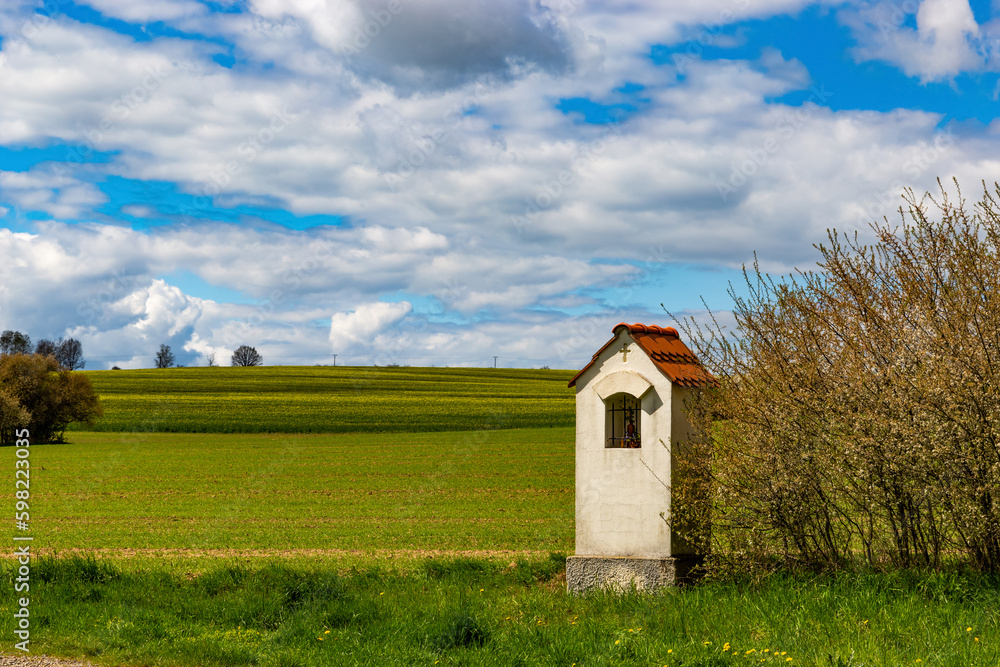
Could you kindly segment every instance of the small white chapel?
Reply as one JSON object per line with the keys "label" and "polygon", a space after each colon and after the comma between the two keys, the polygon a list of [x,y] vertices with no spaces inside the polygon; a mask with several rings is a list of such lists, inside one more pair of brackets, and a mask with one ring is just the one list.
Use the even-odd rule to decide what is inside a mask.
{"label": "small white chapel", "polygon": [[671,531],[669,520],[674,447],[695,435],[685,409],[685,396],[715,382],[672,327],[620,323],[613,328],[613,337],[594,354],[591,360],[568,384],[576,389],[576,521],[575,554],[567,560],[567,587],[572,592],[584,592],[593,588],[654,590],[677,582],[700,557]]}

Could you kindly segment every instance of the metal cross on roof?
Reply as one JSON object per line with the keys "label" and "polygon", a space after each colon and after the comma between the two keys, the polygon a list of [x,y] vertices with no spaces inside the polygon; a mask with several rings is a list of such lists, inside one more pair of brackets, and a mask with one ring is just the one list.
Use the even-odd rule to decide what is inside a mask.
{"label": "metal cross on roof", "polygon": [[627,362],[627,355],[629,351],[628,347],[628,343],[624,343],[621,350],[620,351],[623,355],[623,362]]}

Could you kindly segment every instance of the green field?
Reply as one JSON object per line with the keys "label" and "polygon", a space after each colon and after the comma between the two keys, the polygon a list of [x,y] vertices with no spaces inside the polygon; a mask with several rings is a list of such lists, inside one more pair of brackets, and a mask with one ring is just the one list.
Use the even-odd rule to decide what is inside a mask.
{"label": "green field", "polygon": [[[104,665],[315,667],[330,665],[508,665],[721,667],[767,665],[831,667],[993,667],[1000,663],[1000,579],[976,573],[870,573],[733,578],[649,594],[569,596],[565,588],[565,556],[574,552],[574,407],[567,372],[464,369],[216,368],[91,373],[108,415],[93,431],[70,431],[67,444],[31,446],[31,652],[84,657]],[[16,562],[0,562],[0,653],[13,654]],[[14,448],[3,448],[0,464],[14,471]]]}
{"label": "green field", "polygon": [[[120,550],[180,549],[197,553],[242,550],[494,550],[565,551],[573,546],[573,429],[548,429],[392,434],[251,434],[71,433],[70,444],[32,446],[32,515],[39,548],[63,550],[78,548]],[[4,448],[4,465],[13,470],[13,448]]]}
{"label": "green field", "polygon": [[90,430],[117,432],[320,433],[459,431],[467,430],[572,426],[574,422],[574,391],[566,386],[574,371],[462,368],[355,367],[222,367],[110,371],[85,371],[101,400],[105,415]]}
{"label": "green field", "polygon": [[[560,557],[500,563],[468,558],[433,558],[401,572],[394,563],[368,564],[339,572],[331,567],[231,559],[205,571],[191,572],[184,562],[158,567],[129,567],[119,562],[63,559],[35,562],[32,600],[33,652],[85,656],[106,665],[313,667],[359,665],[608,666],[677,667],[900,667],[994,667],[1000,663],[1000,635],[997,618],[1000,596],[996,579],[980,575],[910,574],[773,577],[761,582],[717,582],[650,595],[566,595]],[[7,581],[0,596],[0,637],[13,638],[12,567],[0,566]]]}

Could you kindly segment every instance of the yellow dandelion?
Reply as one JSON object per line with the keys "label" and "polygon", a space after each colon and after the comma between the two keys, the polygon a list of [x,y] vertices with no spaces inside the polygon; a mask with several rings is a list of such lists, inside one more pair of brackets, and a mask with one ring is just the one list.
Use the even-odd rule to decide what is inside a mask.
{"label": "yellow dandelion", "polygon": [[672,654],[673,650],[672,649],[668,649],[667,653],[670,654]]}
{"label": "yellow dandelion", "polygon": [[917,663],[919,663],[923,661],[919,658],[914,661]]}
{"label": "yellow dandelion", "polygon": [[480,592],[484,592],[485,589],[481,588],[480,591]]}
{"label": "yellow dandelion", "polygon": [[790,657],[786,659],[786,662],[791,662],[794,660]]}
{"label": "yellow dandelion", "polygon": [[711,642],[709,641],[704,641],[703,644],[703,646],[707,646],[711,644]]}
{"label": "yellow dandelion", "polygon": [[618,645],[620,642],[620,640],[616,640],[615,643],[615,645]]}
{"label": "yellow dandelion", "polygon": [[971,632],[972,628],[971,627],[967,627],[966,630],[967,632]]}
{"label": "yellow dandelion", "polygon": [[330,634],[331,631],[327,630],[326,630],[324,634]]}
{"label": "yellow dandelion", "polygon": [[976,637],[973,639],[977,642],[979,642],[980,641],[978,637]]}

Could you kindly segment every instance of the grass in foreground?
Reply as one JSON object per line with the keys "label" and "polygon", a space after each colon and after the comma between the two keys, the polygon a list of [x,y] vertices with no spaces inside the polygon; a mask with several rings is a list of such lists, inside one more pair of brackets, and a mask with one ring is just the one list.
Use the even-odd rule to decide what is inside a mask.
{"label": "grass in foreground", "polygon": [[[31,515],[35,549],[186,549],[191,551],[261,549],[280,551],[301,549],[412,550],[500,550],[565,551],[572,549],[574,501],[573,430],[563,428],[465,432],[327,435],[71,433],[71,444],[31,446]],[[0,449],[1,464],[13,471],[14,447]]]}
{"label": "grass in foreground", "polygon": [[[663,595],[569,597],[564,590],[562,557],[502,565],[474,559],[426,560],[418,570],[405,573],[377,567],[346,572],[273,564],[254,566],[233,562],[195,576],[168,570],[137,570],[94,559],[49,559],[33,565],[31,610],[33,651],[95,657],[102,663],[292,666],[414,664],[471,665],[661,665],[695,667],[770,665],[878,666],[933,665],[960,667],[994,666],[1000,662],[1000,640],[996,612],[1000,599],[997,580],[979,575],[937,574],[845,574],[815,578],[775,577],[758,584],[716,583],[666,591]],[[0,633],[12,637],[12,568],[6,565]]]}
{"label": "grass in foreground", "polygon": [[89,430],[106,431],[253,433],[353,433],[442,431],[569,426],[574,424],[574,391],[566,386],[574,371],[521,369],[373,367],[230,367],[99,371],[81,371],[91,379],[105,413]]}

